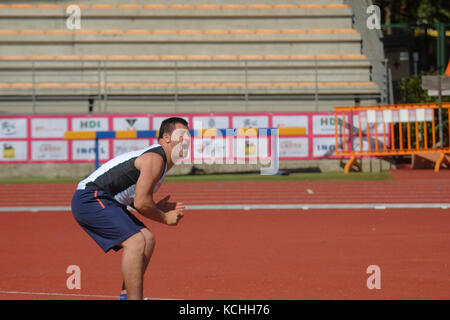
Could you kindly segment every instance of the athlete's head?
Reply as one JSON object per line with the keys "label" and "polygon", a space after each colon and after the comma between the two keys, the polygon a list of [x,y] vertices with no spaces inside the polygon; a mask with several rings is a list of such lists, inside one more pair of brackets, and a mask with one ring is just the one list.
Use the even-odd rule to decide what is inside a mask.
{"label": "athlete's head", "polygon": [[163,143],[171,147],[171,154],[173,162],[175,162],[180,158],[186,157],[190,146],[190,135],[189,131],[188,122],[182,118],[176,117],[172,117],[164,120],[161,124],[159,131],[158,139],[159,143]]}

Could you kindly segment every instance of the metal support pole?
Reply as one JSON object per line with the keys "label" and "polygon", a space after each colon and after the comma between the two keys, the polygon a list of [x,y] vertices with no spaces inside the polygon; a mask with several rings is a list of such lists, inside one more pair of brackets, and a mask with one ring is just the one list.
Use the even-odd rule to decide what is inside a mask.
{"label": "metal support pole", "polygon": [[247,113],[248,109],[248,62],[246,59],[244,63],[245,83],[245,110]]}
{"label": "metal support pole", "polygon": [[394,98],[393,85],[392,76],[392,72],[391,68],[388,68],[389,86],[389,104],[393,105],[394,103]]}
{"label": "metal support pole", "polygon": [[98,169],[100,165],[99,156],[99,140],[97,137],[95,140],[95,169]]}
{"label": "metal support pole", "polygon": [[35,114],[36,112],[36,93],[35,68],[35,61],[32,61],[32,113]]}
{"label": "metal support pole", "polygon": [[174,61],[174,73],[175,91],[174,97],[175,101],[175,112],[178,113],[178,96],[179,92],[178,83],[178,62],[176,61]]}
{"label": "metal support pole", "polygon": [[107,113],[108,105],[108,96],[107,89],[108,91],[107,82],[107,63],[106,59],[103,63],[103,67],[104,81],[104,112]]}
{"label": "metal support pole", "polygon": [[315,66],[315,111],[318,112],[319,110],[318,90],[318,63],[316,59],[314,64]]}
{"label": "metal support pole", "polygon": [[442,23],[438,23],[437,22],[436,27],[438,33],[437,40],[437,71],[441,74],[445,71],[446,61],[445,62],[446,57],[445,52],[445,41],[446,37],[445,32],[445,25]]}
{"label": "metal support pole", "polygon": [[98,60],[97,65],[98,83],[98,106],[99,110],[97,111],[101,112],[102,110],[101,93],[101,71],[100,73],[101,66],[101,62],[102,61]]}

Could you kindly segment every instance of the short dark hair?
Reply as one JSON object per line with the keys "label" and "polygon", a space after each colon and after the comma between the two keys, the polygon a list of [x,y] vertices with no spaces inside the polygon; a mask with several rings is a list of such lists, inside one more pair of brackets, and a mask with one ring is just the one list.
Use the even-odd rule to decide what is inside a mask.
{"label": "short dark hair", "polygon": [[163,137],[164,133],[171,134],[175,129],[175,124],[180,123],[189,128],[188,123],[185,119],[178,117],[172,117],[166,119],[162,122],[159,130],[158,139],[160,139]]}

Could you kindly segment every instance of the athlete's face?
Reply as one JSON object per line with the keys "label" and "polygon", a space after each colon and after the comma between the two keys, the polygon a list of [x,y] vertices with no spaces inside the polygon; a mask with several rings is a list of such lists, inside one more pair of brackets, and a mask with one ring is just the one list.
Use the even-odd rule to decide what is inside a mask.
{"label": "athlete's face", "polygon": [[172,147],[172,159],[175,163],[178,159],[187,157],[190,146],[190,133],[187,127],[180,123],[177,123],[174,130],[171,135],[171,140],[170,144]]}

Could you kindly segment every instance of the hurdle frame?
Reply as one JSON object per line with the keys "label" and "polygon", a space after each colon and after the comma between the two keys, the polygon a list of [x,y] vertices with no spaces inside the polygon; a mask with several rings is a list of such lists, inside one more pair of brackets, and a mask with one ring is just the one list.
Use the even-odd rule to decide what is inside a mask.
{"label": "hurdle frame", "polygon": [[[342,107],[335,107],[335,124],[336,156],[343,158],[350,158],[343,171],[348,174],[354,165],[361,171],[363,171],[358,159],[366,157],[379,157],[436,153],[440,154],[435,166],[434,171],[439,172],[441,165],[445,162],[446,154],[450,154],[450,146],[446,147],[442,146],[443,141],[440,141],[441,146],[437,148],[436,137],[436,129],[435,110],[439,109],[439,104],[435,103],[420,103],[416,104],[406,104],[394,105],[372,106],[364,107],[360,106]],[[355,114],[358,116],[358,134],[354,135],[353,131],[354,127],[347,128],[345,117],[349,116],[352,121]],[[354,150],[353,145],[353,138],[359,137],[359,151]],[[450,123],[450,103],[443,103],[442,108],[447,110],[449,121]],[[428,124],[430,122],[432,146],[427,145],[429,137],[428,132],[429,128]],[[398,122],[398,129],[399,139],[396,141],[394,126]],[[427,120],[426,116],[427,110],[432,110],[431,120]],[[379,149],[379,134],[383,139],[383,149]],[[367,137],[367,151],[363,147],[363,136]],[[366,129],[361,119],[363,113],[366,113]],[[378,133],[378,125],[383,123],[383,131],[382,135]],[[371,143],[373,135],[375,138],[375,148],[371,151]],[[415,142],[412,140],[412,123],[414,123]],[[339,117],[342,117],[342,121],[341,132],[339,132]],[[408,121],[411,114],[416,116],[413,121]],[[406,125],[406,137],[403,136],[403,126]],[[371,133],[371,123],[374,129],[374,134]],[[419,130],[420,123],[422,123],[422,131]],[[421,133],[423,143],[420,143],[420,137]],[[450,127],[447,133],[450,138]],[[368,120],[370,112],[372,119]],[[342,152],[341,149],[340,140],[342,140]],[[395,110],[396,118],[392,115]],[[396,147],[396,142],[398,142],[398,150]],[[387,120],[388,116],[389,113],[391,118]],[[367,131],[363,134],[364,129]],[[415,146],[413,149],[413,141]],[[346,133],[348,131],[348,138]]]}
{"label": "hurdle frame", "polygon": [[[277,136],[306,135],[306,128],[298,127],[291,127],[289,128],[229,128],[223,129],[219,128],[199,129],[201,130],[193,129],[189,130],[191,137],[210,137],[225,136],[229,137],[233,136],[240,137],[265,136]],[[150,138],[156,138],[159,134],[159,130],[119,130],[115,131],[66,131],[64,137],[67,140],[95,140],[95,167],[97,170],[100,166],[99,143],[99,139],[127,139]],[[272,146],[272,151],[277,155],[274,159],[274,163],[270,167],[274,169],[274,171],[262,169],[261,174],[279,174],[278,170],[279,166],[278,151],[279,153],[278,139],[275,139],[275,142]]]}

